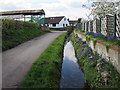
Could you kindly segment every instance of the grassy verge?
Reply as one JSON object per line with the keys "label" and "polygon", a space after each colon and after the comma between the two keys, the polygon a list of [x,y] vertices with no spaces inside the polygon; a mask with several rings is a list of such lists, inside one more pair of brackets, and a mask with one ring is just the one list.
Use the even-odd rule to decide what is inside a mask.
{"label": "grassy verge", "polygon": [[111,62],[103,58],[98,54],[97,53],[92,51],[92,49],[85,43],[87,42],[81,41],[83,40],[78,37],[78,36],[73,33],[72,33],[70,37],[73,43],[75,49],[76,55],[76,56],[78,59],[78,63],[81,67],[84,73],[85,77],[86,80],[89,88],[120,88],[120,75],[111,63]]}
{"label": "grassy verge", "polygon": [[44,34],[50,32],[48,31],[44,31],[40,30],[39,25],[35,23],[25,22],[21,21],[17,21],[9,19],[2,19],[2,24],[3,22],[2,29],[2,51],[4,51],[8,49],[12,48],[20,44],[36,37]]}
{"label": "grassy verge", "polygon": [[63,34],[57,38],[56,39],[41,55],[35,63],[34,63],[29,72],[23,81],[21,85],[21,88],[59,88],[60,79],[61,71],[62,63],[63,53],[63,49],[66,33]]}

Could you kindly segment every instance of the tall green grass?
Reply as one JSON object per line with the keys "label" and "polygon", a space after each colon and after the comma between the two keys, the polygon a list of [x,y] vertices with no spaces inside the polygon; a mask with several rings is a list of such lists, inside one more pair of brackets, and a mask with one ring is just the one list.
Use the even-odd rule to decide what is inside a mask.
{"label": "tall green grass", "polygon": [[63,34],[57,38],[56,39],[41,55],[35,63],[33,63],[33,65],[27,75],[24,79],[20,87],[23,88],[59,88],[60,80],[61,70],[62,64],[63,52],[63,48],[66,34],[67,33]]}
{"label": "tall green grass", "polygon": [[4,51],[13,47],[15,47],[15,46],[20,44],[33,38],[41,35],[46,33],[48,31],[42,31],[39,26],[38,24],[34,23],[20,21],[16,21],[11,19],[2,19],[2,51]]}

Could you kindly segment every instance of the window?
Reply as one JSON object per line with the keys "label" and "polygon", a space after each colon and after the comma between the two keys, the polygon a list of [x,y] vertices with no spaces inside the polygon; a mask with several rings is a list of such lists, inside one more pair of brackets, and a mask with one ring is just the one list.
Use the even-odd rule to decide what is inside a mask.
{"label": "window", "polygon": [[50,18],[53,19],[54,19],[54,17]]}
{"label": "window", "polygon": [[64,18],[64,21],[66,21],[66,18]]}
{"label": "window", "polygon": [[66,28],[68,26],[66,23]]}
{"label": "window", "polygon": [[46,27],[48,24],[45,24]]}
{"label": "window", "polygon": [[53,27],[56,27],[56,24],[53,24]]}
{"label": "window", "polygon": [[65,24],[63,24],[63,27],[65,27]]}

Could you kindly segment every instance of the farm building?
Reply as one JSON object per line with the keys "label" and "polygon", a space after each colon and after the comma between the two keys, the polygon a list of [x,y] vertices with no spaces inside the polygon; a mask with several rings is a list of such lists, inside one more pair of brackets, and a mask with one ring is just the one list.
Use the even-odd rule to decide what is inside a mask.
{"label": "farm building", "polygon": [[45,20],[45,24],[44,25],[49,27],[50,28],[63,28],[69,26],[69,22],[67,18],[64,16],[58,16],[54,17],[46,17]]}
{"label": "farm building", "polygon": [[45,13],[43,9],[39,10],[22,10],[12,11],[8,11],[0,12],[0,18],[8,18],[16,20],[25,21],[29,21],[41,23],[44,23],[44,21],[40,22],[40,19],[45,17]]}

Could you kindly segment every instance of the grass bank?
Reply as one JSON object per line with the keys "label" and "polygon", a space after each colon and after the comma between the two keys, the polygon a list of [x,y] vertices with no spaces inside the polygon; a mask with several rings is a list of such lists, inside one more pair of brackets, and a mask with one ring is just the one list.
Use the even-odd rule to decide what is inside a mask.
{"label": "grass bank", "polygon": [[25,78],[22,83],[20,87],[23,88],[59,88],[60,80],[61,71],[62,65],[63,51],[64,43],[66,35],[66,33],[63,34],[57,38],[53,42],[41,55],[35,63],[33,63],[33,65]]}
{"label": "grass bank", "polygon": [[73,43],[75,49],[76,55],[76,56],[78,59],[78,63],[82,69],[84,73],[87,84],[89,88],[120,88],[120,75],[117,71],[115,67],[111,64],[111,62],[103,58],[98,54],[96,53],[98,52],[93,52],[91,48],[87,45],[85,41],[81,41],[83,40],[77,36],[73,32],[70,37]]}
{"label": "grass bank", "polygon": [[48,32],[49,31],[42,31],[37,23],[33,23],[20,21],[16,21],[11,19],[2,19],[2,51],[4,51],[8,49],[12,48],[20,44],[36,37],[44,34]]}

